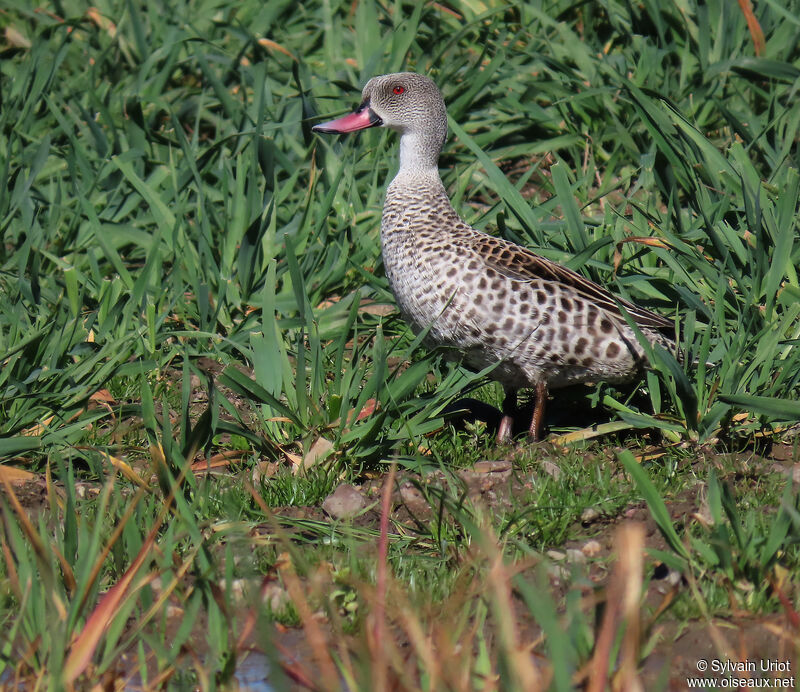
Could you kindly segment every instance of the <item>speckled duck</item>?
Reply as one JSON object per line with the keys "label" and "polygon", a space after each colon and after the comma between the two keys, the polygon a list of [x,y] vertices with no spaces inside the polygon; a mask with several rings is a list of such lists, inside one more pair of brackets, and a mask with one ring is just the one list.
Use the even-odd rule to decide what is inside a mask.
{"label": "speckled duck", "polygon": [[502,383],[506,396],[497,440],[502,443],[510,438],[519,388],[534,388],[536,398],[528,436],[540,440],[548,390],[584,382],[624,382],[640,376],[647,364],[642,348],[619,308],[621,304],[647,340],[675,352],[673,322],[618,297],[577,273],[517,245],[473,229],[454,211],[438,173],[438,159],[447,134],[446,107],[436,84],[425,76],[406,72],[374,77],[364,86],[361,105],[353,114],[314,126],[315,132],[339,134],[379,126],[400,132],[400,167],[387,190],[381,225],[382,252],[386,275],[402,315],[416,333],[428,328],[427,344],[461,349],[469,366],[479,369],[496,364],[489,376]]}

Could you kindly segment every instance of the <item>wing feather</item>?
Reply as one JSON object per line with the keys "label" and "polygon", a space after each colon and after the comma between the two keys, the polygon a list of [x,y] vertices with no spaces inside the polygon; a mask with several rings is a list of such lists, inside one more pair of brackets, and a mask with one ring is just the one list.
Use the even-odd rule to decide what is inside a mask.
{"label": "wing feather", "polygon": [[614,295],[606,289],[567,267],[541,257],[526,249],[503,239],[481,234],[481,237],[472,237],[469,247],[476,252],[486,265],[509,278],[523,282],[538,280],[554,281],[573,290],[605,312],[624,321],[619,305],[621,304],[634,320],[638,326],[674,334],[674,324],[666,318]]}

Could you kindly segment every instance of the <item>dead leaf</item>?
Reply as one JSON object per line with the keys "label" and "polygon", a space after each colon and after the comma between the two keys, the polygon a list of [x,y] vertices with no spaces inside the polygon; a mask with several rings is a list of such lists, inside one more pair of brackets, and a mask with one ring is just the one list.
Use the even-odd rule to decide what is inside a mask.
{"label": "dead leaf", "polygon": [[141,488],[147,490],[149,489],[149,485],[128,463],[121,459],[112,455],[106,454],[106,456],[112,466],[121,472],[123,476]]}
{"label": "dead leaf", "polygon": [[276,50],[284,54],[289,57],[297,63],[297,58],[287,49],[281,45],[269,39],[265,38],[262,38],[258,40],[259,45],[269,50]]}
{"label": "dead leaf", "polygon": [[462,20],[463,16],[459,14],[454,10],[444,5],[437,2],[433,2],[432,6],[441,12],[445,13],[450,15],[458,20]]}
{"label": "dead leaf", "polygon": [[35,436],[33,437],[41,436],[45,431],[47,427],[53,420],[55,416],[51,415],[43,421],[21,431],[21,435],[26,436]]}
{"label": "dead leaf", "polygon": [[13,27],[7,26],[5,30],[5,38],[10,45],[16,48],[29,49],[32,45],[30,40],[19,31]]}
{"label": "dead leaf", "polygon": [[227,468],[233,463],[241,461],[242,457],[248,455],[250,451],[242,450],[227,450],[213,456],[208,459],[195,462],[191,465],[192,472],[201,473],[221,468]]}
{"label": "dead leaf", "polygon": [[32,481],[37,479],[38,475],[28,471],[13,466],[9,466],[5,464],[0,464],[0,479],[13,484],[20,484]]}
{"label": "dead leaf", "polygon": [[102,402],[111,404],[116,403],[115,400],[107,389],[102,389],[97,391],[90,396],[90,401]]}
{"label": "dead leaf", "polygon": [[369,314],[380,316],[387,316],[393,314],[396,310],[394,305],[387,303],[380,303],[367,299],[363,299],[359,307],[359,312]]}
{"label": "dead leaf", "polygon": [[547,438],[547,442],[559,446],[565,446],[577,442],[582,441],[632,428],[633,426],[622,421],[613,421],[611,422],[592,426],[582,429],[559,435],[552,435]]}
{"label": "dead leaf", "polygon": [[623,244],[631,242],[664,249],[672,249],[671,246],[661,239],[649,236],[645,237],[635,236],[630,236],[621,240],[616,243],[613,255],[613,273],[616,274],[622,260],[621,248]]}
{"label": "dead leaf", "polygon": [[331,307],[341,301],[341,296],[333,295],[319,303],[316,307],[316,310],[321,311]]}
{"label": "dead leaf", "polygon": [[741,9],[745,17],[754,47],[755,56],[761,56],[765,49],[765,39],[763,31],[757,19],[754,14],[752,5],[750,0],[738,0]]}
{"label": "dead leaf", "polygon": [[62,680],[69,688],[75,680],[89,665],[96,649],[109,625],[118,614],[125,597],[136,591],[146,584],[147,577],[135,584],[134,579],[141,567],[152,560],[154,556],[153,548],[166,511],[159,518],[142,545],[139,552],[121,578],[103,594],[82,628],[71,643],[69,653],[63,666]]}
{"label": "dead leaf", "polygon": [[255,486],[264,480],[273,476],[279,471],[279,465],[277,462],[267,461],[257,462],[252,472],[252,480]]}
{"label": "dead leaf", "polygon": [[375,398],[369,398],[356,417],[356,421],[360,421],[366,418],[374,413],[378,408],[378,404]]}
{"label": "dead leaf", "polygon": [[301,466],[295,467],[295,473],[300,473],[304,472],[327,457],[334,447],[333,443],[323,437],[319,437],[311,446],[307,453],[304,455]]}
{"label": "dead leaf", "polygon": [[101,14],[97,8],[92,7],[87,10],[86,14],[87,18],[95,24],[99,28],[107,33],[112,38],[116,37],[117,29],[115,23]]}
{"label": "dead leaf", "polygon": [[482,474],[497,473],[504,473],[512,470],[512,463],[505,460],[494,461],[488,460],[474,462],[472,469],[469,469],[474,473]]}

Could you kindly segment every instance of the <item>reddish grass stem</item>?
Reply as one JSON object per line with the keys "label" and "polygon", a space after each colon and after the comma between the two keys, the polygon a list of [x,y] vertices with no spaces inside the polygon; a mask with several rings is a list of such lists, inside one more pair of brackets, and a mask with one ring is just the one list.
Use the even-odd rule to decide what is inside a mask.
{"label": "reddish grass stem", "polygon": [[378,546],[378,555],[374,630],[375,662],[375,692],[384,692],[387,687],[387,675],[384,639],[386,626],[385,617],[388,565],[388,528],[391,509],[391,496],[396,474],[396,466],[393,462],[385,479],[382,491],[380,526],[380,532]]}

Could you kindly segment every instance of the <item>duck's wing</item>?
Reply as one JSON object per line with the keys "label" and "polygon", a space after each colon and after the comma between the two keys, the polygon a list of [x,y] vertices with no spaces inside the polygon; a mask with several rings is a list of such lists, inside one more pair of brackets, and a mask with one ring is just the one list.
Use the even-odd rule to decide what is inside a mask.
{"label": "duck's wing", "polygon": [[572,270],[537,255],[531,251],[502,239],[477,233],[469,241],[470,247],[480,258],[486,266],[512,279],[523,282],[539,280],[556,282],[579,294],[608,315],[616,317],[624,323],[624,318],[618,305],[622,305],[638,326],[665,332],[674,336],[674,323],[666,318],[614,295],[604,288]]}

